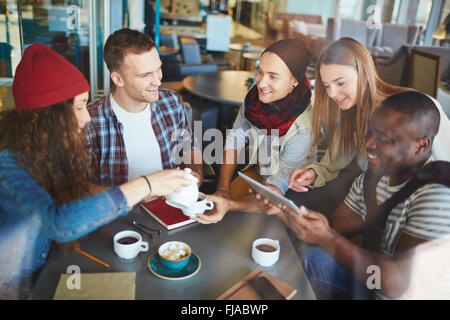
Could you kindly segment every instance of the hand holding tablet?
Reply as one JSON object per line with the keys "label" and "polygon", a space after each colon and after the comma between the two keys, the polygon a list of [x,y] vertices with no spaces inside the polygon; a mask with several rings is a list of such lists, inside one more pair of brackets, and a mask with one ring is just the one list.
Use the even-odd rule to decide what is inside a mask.
{"label": "hand holding tablet", "polygon": [[280,195],[262,184],[240,172],[238,172],[238,175],[251,186],[253,190],[269,200],[272,204],[277,205],[285,205],[299,214],[303,214],[302,213],[292,200],[290,200],[281,195]]}

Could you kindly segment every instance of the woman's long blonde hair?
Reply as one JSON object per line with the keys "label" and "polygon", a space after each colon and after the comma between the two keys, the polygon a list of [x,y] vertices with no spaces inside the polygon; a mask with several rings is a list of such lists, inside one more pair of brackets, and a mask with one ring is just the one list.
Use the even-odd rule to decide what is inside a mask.
{"label": "woman's long blonde hair", "polygon": [[[339,143],[337,147],[339,152],[349,152],[356,144],[356,157],[360,156],[362,150],[370,116],[378,105],[387,97],[400,92],[406,91],[411,89],[394,86],[383,81],[377,74],[375,65],[369,52],[360,42],[348,37],[343,37],[329,45],[320,55],[317,63],[315,77],[316,77],[313,114],[313,130],[316,145],[320,142],[322,124],[324,123],[328,132],[328,151],[331,159],[335,147],[333,139],[338,126],[340,130]],[[335,64],[353,67],[356,69],[358,75],[357,90],[356,106],[344,111],[340,110],[334,100],[329,97],[324,86],[320,76],[320,68],[322,64]]]}

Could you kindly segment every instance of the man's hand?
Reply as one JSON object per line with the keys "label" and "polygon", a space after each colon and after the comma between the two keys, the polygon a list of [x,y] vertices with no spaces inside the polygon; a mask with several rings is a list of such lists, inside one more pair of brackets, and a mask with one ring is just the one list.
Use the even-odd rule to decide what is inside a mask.
{"label": "man's hand", "polygon": [[292,229],[299,239],[306,242],[323,246],[325,242],[331,239],[334,234],[334,230],[330,228],[327,218],[321,213],[310,210],[303,206],[300,207],[301,215],[286,206],[282,206],[283,213],[279,215],[286,225]]}
{"label": "man's hand", "polygon": [[202,224],[207,224],[216,223],[222,220],[225,214],[229,211],[230,207],[230,199],[229,199],[214,195],[206,195],[206,199],[210,200],[214,202],[214,209],[204,214],[197,215],[194,219]]}
{"label": "man's hand", "polygon": [[315,181],[317,177],[317,173],[312,169],[308,169],[306,170],[294,170],[290,175],[288,184],[288,188],[298,192],[304,192],[308,191],[307,185],[308,186],[314,184]]}
{"label": "man's hand", "polygon": [[[250,188],[249,191],[254,194],[255,197],[259,202],[259,206],[264,213],[268,215],[278,215],[282,212],[280,208],[275,205],[272,204],[268,199],[263,197],[262,195],[258,193],[254,193],[254,191],[254,190]],[[272,185],[267,184],[266,187],[279,194],[282,195],[282,194],[281,190],[276,187]]]}

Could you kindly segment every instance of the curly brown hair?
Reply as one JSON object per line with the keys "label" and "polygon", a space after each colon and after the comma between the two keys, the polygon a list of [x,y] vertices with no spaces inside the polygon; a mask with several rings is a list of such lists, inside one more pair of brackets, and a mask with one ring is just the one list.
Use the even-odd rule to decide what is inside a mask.
{"label": "curly brown hair", "polygon": [[80,134],[77,129],[77,121],[72,109],[73,98],[42,109],[19,111],[14,109],[3,112],[0,116],[0,150],[9,149],[14,153],[18,160],[19,165],[27,170],[39,186],[43,187],[57,202],[61,204],[87,196],[89,192],[89,181],[93,174],[92,161],[86,136],[86,129]]}

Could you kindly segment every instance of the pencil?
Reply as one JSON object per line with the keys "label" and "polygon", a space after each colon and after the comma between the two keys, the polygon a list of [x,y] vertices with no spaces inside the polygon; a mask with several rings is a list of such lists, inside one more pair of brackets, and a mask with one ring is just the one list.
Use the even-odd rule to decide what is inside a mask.
{"label": "pencil", "polygon": [[91,259],[100,264],[106,267],[110,267],[110,265],[96,258],[89,254],[77,247],[75,247],[75,250],[80,253]]}

